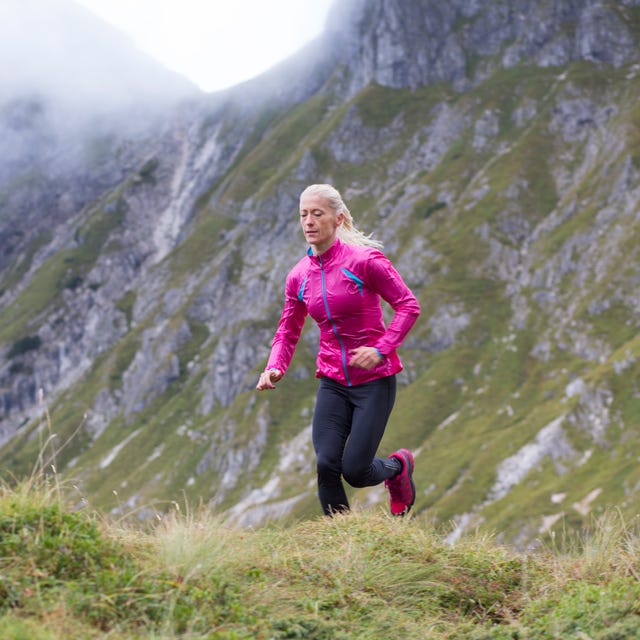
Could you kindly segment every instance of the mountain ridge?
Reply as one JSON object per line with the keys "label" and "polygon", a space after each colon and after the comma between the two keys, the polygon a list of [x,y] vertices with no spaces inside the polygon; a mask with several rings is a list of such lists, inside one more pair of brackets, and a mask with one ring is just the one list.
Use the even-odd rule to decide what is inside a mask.
{"label": "mountain ridge", "polygon": [[[353,2],[334,8],[324,35],[295,59],[236,89],[185,104],[135,138],[114,139],[103,157],[122,174],[41,237],[10,255],[1,273],[2,465],[18,474],[28,471],[43,433],[45,408],[64,447],[57,455],[57,467],[105,509],[137,508],[142,516],[179,491],[226,513],[230,522],[254,525],[274,517],[295,519],[317,511],[308,429],[313,405],[316,328],[306,326],[291,369],[277,393],[257,396],[253,387],[267,354],[280,309],[284,275],[305,249],[295,227],[298,193],[311,181],[337,184],[362,229],[375,232],[426,311],[403,347],[398,399],[382,449],[395,449],[400,442],[416,450],[417,509],[454,524],[456,535],[478,525],[496,528],[507,541],[522,547],[546,532],[561,512],[576,526],[611,502],[633,513],[639,483],[630,446],[639,413],[633,381],[638,356],[635,235],[639,197],[638,31],[640,2],[468,2]],[[384,501],[380,488],[353,492],[356,505]],[[535,30],[527,29],[521,15],[546,17]],[[23,197],[4,183],[0,203]],[[448,45],[439,49],[427,36],[437,32]],[[609,43],[601,54],[593,49],[594,42]],[[46,402],[36,404],[40,387]]]}

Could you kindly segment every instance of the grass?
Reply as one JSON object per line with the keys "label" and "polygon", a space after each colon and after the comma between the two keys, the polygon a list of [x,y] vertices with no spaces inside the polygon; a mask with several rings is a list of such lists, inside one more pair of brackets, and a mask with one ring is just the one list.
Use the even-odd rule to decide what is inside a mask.
{"label": "grass", "polygon": [[[48,309],[64,305],[62,293],[65,289],[74,291],[81,286],[103,250],[111,234],[123,223],[126,212],[126,204],[118,194],[111,194],[87,213],[86,219],[76,228],[74,236],[75,246],[61,250],[46,260],[34,273],[29,286],[21,292],[13,303],[0,311],[1,326],[0,331],[0,340],[6,340],[22,333],[32,317]],[[27,257],[30,266],[35,249],[46,242],[49,234],[42,234],[29,251]]]}
{"label": "grass", "polygon": [[253,195],[256,191],[256,185],[262,185],[273,180],[274,168],[274,157],[279,157],[284,149],[295,148],[299,143],[300,137],[311,131],[316,124],[323,119],[329,101],[324,97],[316,97],[301,105],[294,107],[265,134],[260,144],[256,145],[239,164],[234,174],[233,180],[225,196],[234,200],[241,201]]}
{"label": "grass", "polygon": [[514,639],[605,639],[638,637],[640,606],[640,541],[637,530],[615,511],[607,512],[587,530],[555,539],[540,549],[520,554],[498,544],[492,536],[472,534],[450,545],[430,521],[420,517],[394,519],[381,510],[357,511],[330,519],[316,517],[288,527],[270,525],[252,531],[227,527],[221,517],[204,508],[193,510],[175,505],[151,524],[140,525],[135,519],[113,521],[85,506],[73,488],[59,485],[55,475],[41,473],[17,485],[0,485],[0,634],[7,639],[163,638],[254,639],[280,638],[347,639],[425,638]]}
{"label": "grass", "polygon": [[31,267],[34,257],[38,250],[50,242],[52,238],[51,231],[46,230],[37,234],[35,238],[30,242],[25,251],[23,257],[4,270],[1,281],[3,289],[8,290],[15,286],[24,277]]}

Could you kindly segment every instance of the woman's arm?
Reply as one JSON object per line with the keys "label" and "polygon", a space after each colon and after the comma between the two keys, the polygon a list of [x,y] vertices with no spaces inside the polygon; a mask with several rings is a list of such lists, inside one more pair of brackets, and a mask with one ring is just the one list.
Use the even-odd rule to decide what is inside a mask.
{"label": "woman's arm", "polygon": [[305,321],[307,310],[305,303],[298,299],[296,286],[288,278],[285,290],[285,302],[274,338],[273,338],[271,351],[265,370],[261,374],[256,388],[260,390],[267,389],[273,389],[275,385],[285,374],[291,361]]}
{"label": "woman's arm", "polygon": [[400,346],[415,323],[421,311],[419,302],[388,258],[378,251],[374,251],[367,263],[367,284],[381,296],[394,309],[394,316],[384,335],[379,338],[373,346],[377,348],[382,356],[389,354]]}

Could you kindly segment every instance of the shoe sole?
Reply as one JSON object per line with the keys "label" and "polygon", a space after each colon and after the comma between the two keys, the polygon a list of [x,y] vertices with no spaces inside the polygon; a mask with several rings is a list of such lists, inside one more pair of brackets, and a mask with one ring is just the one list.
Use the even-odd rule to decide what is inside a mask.
{"label": "shoe sole", "polygon": [[[414,469],[414,460],[413,456],[409,450],[405,450],[408,455],[409,466],[410,470],[408,474],[412,491],[412,499],[409,505],[408,504],[403,514],[403,515],[407,514],[415,503],[416,493],[415,485],[412,477]],[[405,461],[407,460],[403,454]]]}

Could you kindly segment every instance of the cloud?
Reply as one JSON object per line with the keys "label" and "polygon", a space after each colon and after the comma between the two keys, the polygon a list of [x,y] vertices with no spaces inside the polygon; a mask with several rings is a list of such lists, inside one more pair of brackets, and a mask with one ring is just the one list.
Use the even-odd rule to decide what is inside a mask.
{"label": "cloud", "polygon": [[130,39],[83,8],[70,0],[1,0],[0,5],[0,102],[27,95],[41,96],[80,111],[89,109],[104,111],[133,104],[163,102],[197,92],[195,86],[179,75],[169,71],[137,49]]}
{"label": "cloud", "polygon": [[231,2],[192,0],[77,0],[105,19],[130,34],[138,46],[169,68],[177,70],[191,78],[206,91],[214,91],[236,85],[265,71],[296,52],[323,31],[331,0],[315,0],[311,2],[296,0],[235,0]]}

